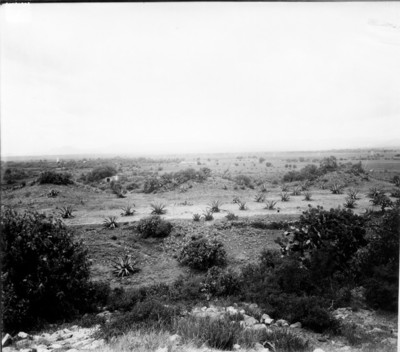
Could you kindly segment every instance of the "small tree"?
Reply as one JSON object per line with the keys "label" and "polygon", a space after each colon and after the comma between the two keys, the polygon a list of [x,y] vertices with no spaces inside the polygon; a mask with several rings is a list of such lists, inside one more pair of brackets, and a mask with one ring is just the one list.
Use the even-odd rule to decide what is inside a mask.
{"label": "small tree", "polygon": [[53,321],[70,317],[79,312],[86,310],[89,305],[92,287],[89,281],[89,263],[86,249],[81,242],[75,241],[72,235],[64,226],[61,221],[35,212],[28,212],[21,214],[11,209],[7,209],[2,213],[1,226],[3,253],[2,261],[3,303],[3,310],[4,328],[9,331],[24,328],[29,328],[39,320]]}

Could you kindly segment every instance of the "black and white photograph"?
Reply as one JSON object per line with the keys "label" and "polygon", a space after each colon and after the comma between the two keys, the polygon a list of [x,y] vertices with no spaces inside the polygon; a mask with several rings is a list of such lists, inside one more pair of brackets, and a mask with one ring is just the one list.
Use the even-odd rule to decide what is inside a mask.
{"label": "black and white photograph", "polygon": [[400,197],[400,1],[222,2],[84,2],[2,3],[0,7],[0,167],[1,321],[2,352],[218,352],[398,352]]}

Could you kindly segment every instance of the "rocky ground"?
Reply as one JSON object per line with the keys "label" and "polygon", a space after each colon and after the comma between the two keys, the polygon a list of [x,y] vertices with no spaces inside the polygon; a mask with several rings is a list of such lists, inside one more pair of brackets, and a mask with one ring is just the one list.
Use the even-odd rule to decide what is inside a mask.
{"label": "rocky ground", "polygon": [[[329,335],[315,333],[302,328],[301,323],[288,324],[288,322],[282,319],[275,321],[261,311],[257,304],[247,304],[249,305],[222,307],[212,306],[193,309],[189,314],[198,317],[208,317],[212,319],[219,319],[226,314],[242,314],[244,318],[241,323],[244,328],[256,331],[272,331],[276,329],[287,329],[304,339],[309,340],[310,351],[319,352],[332,352],[337,351],[346,352],[377,351],[397,351],[397,316],[380,315],[378,312],[362,309],[354,311],[350,308],[339,308],[333,312],[335,318],[349,326],[349,330],[343,336]],[[117,351],[117,340],[109,344],[95,336],[100,327],[83,328],[75,325],[55,331],[32,335],[21,332],[12,337],[8,334],[3,337],[2,343],[4,352],[43,352],[60,351],[67,352],[100,351]],[[217,351],[206,346],[199,348],[183,344],[180,335],[170,335],[165,343],[153,350],[159,352],[201,351],[205,352]],[[275,348],[267,343],[263,345],[257,343],[252,350],[245,349],[238,345],[233,346],[235,351],[247,351],[273,352]],[[98,314],[109,320],[113,319],[113,314],[106,311]]]}

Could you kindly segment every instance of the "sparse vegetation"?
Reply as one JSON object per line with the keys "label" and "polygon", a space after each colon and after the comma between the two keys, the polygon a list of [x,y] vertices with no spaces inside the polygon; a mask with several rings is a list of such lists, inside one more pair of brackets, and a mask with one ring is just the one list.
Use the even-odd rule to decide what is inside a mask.
{"label": "sparse vegetation", "polygon": [[45,171],[40,174],[40,175],[37,181],[40,184],[47,184],[64,185],[68,185],[73,183],[71,174],[65,173],[58,173],[51,171]]}
{"label": "sparse vegetation", "polygon": [[284,192],[282,193],[281,194],[281,201],[286,202],[290,200],[290,197],[288,193]]}
{"label": "sparse vegetation", "polygon": [[120,210],[124,211],[121,214],[121,216],[133,216],[135,213],[136,212],[134,208],[134,205],[132,205],[128,204],[128,205]]}
{"label": "sparse vegetation", "polygon": [[235,213],[230,212],[224,217],[230,221],[234,220],[238,220],[239,217],[234,214]]}
{"label": "sparse vegetation", "polygon": [[355,199],[350,197],[346,197],[344,205],[345,208],[349,209],[353,209],[355,208],[357,204]]}
{"label": "sparse vegetation", "polygon": [[126,253],[124,257],[120,257],[117,261],[113,261],[114,273],[117,277],[121,277],[128,276],[135,273],[140,270],[136,267],[137,263],[138,262],[133,262],[132,259],[131,255],[127,254]]}
{"label": "sparse vegetation", "polygon": [[295,187],[292,192],[292,195],[295,196],[301,195],[301,188],[299,187]]}
{"label": "sparse vegetation", "polygon": [[105,218],[103,222],[103,225],[104,227],[109,229],[113,229],[118,227],[117,217],[115,216],[110,216],[106,218]]}
{"label": "sparse vegetation", "polygon": [[239,210],[243,210],[242,211],[249,209],[248,208],[246,204],[246,202],[239,201],[238,206],[239,206]]}
{"label": "sparse vegetation", "polygon": [[216,200],[217,201],[213,201],[210,206],[211,208],[211,212],[216,213],[220,212],[220,208],[221,204],[220,201]]}
{"label": "sparse vegetation", "polygon": [[330,187],[330,192],[331,190],[332,194],[342,194],[343,192],[343,186],[337,183],[333,183]]}
{"label": "sparse vegetation", "polygon": [[355,200],[355,201],[360,199],[359,196],[359,191],[356,189],[350,188],[347,193],[349,198],[353,200]]}
{"label": "sparse vegetation", "polygon": [[61,217],[65,219],[71,218],[75,217],[73,215],[74,210],[72,206],[64,206],[63,208],[62,206],[59,212]]}
{"label": "sparse vegetation", "polygon": [[271,210],[275,209],[275,205],[277,204],[277,201],[269,200],[271,201],[266,201],[266,204],[265,209]]}
{"label": "sparse vegetation", "polygon": [[194,213],[192,217],[193,221],[198,222],[201,220],[201,215],[197,213]]}
{"label": "sparse vegetation", "polygon": [[214,219],[212,210],[210,209],[206,209],[203,213],[204,220],[207,221],[212,221]]}
{"label": "sparse vegetation", "polygon": [[168,211],[164,208],[167,207],[163,204],[159,203],[153,203],[150,205],[152,209],[151,214],[154,215],[162,215],[166,213]]}
{"label": "sparse vegetation", "polygon": [[264,202],[265,200],[265,195],[262,193],[257,193],[259,194],[255,195],[254,200],[257,202]]}
{"label": "sparse vegetation", "polygon": [[304,200],[307,201],[312,201],[312,193],[307,191],[305,192],[304,193]]}

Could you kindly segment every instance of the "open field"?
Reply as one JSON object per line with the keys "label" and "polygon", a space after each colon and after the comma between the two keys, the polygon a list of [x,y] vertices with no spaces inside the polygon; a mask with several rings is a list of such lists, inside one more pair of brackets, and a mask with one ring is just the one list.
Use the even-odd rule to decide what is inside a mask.
{"label": "open field", "polygon": [[[21,213],[25,210],[35,210],[55,218],[62,217],[62,221],[88,249],[91,279],[95,282],[106,282],[113,291],[144,289],[166,285],[174,286],[179,280],[195,277],[198,283],[209,275],[181,264],[178,259],[184,247],[195,239],[202,238],[220,241],[226,251],[226,267],[238,275],[250,264],[258,265],[263,249],[277,253],[281,247],[276,241],[293,225],[297,224],[301,215],[309,209],[321,206],[326,210],[344,208],[351,193],[356,203],[351,208],[354,214],[362,215],[369,211],[382,215],[385,209],[379,204],[373,205],[370,189],[378,189],[389,200],[385,207],[390,209],[399,198],[398,186],[394,180],[400,176],[400,150],[364,151],[360,150],[311,153],[275,153],[190,155],[149,158],[103,158],[22,160],[2,162],[2,210],[10,207]],[[375,322],[365,326],[372,331],[377,325],[377,320],[385,338],[390,340],[381,343],[378,337],[371,339],[374,345],[392,352],[397,316],[384,312],[370,313],[363,303],[357,303],[351,317],[361,326],[362,320],[376,314]],[[148,218],[159,204],[161,217],[171,223],[172,231],[162,238],[145,237],[139,230],[140,220]],[[325,351],[336,351],[335,343],[341,347],[350,342],[354,332],[348,332],[347,340],[342,336],[327,340],[325,336],[302,329],[302,333],[315,346],[323,346]],[[129,254],[138,270],[135,274],[117,277],[113,262]],[[54,181],[55,175],[65,175],[64,182]],[[123,214],[129,205],[133,214]],[[224,299],[215,298],[216,304],[223,304]],[[114,225],[109,228],[104,227],[107,220]],[[43,181],[47,171],[50,181]],[[199,214],[199,221],[194,221],[194,214]],[[110,172],[105,176],[100,173],[105,170]],[[305,170],[315,170],[305,175]],[[212,219],[206,219],[207,211]],[[325,166],[328,161],[335,165]],[[71,213],[66,216],[68,206]]]}

